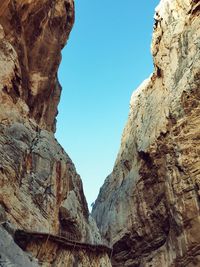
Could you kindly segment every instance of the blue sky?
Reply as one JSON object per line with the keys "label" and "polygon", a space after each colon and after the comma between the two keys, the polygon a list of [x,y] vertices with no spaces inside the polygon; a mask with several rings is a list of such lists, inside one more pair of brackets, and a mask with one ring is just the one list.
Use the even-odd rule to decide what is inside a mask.
{"label": "blue sky", "polygon": [[67,45],[63,50],[63,55],[61,64],[59,70],[59,79],[63,88],[61,100],[59,106],[59,111],[56,136],[58,140],[72,159],[78,172],[82,178],[85,193],[89,206],[94,202],[105,179],[112,170],[120,145],[120,141],[123,129],[127,120],[129,109],[129,102],[132,93],[144,79],[148,77],[153,69],[150,51],[150,46],[152,35],[154,10],[159,1],[155,0],[150,1],[144,0],[137,1],[131,0],[122,1],[114,0],[75,0],[76,21]]}

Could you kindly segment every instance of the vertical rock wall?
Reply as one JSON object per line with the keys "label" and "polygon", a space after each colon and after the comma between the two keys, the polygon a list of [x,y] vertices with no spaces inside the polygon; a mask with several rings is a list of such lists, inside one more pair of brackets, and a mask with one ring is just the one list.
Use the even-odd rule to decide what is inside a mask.
{"label": "vertical rock wall", "polygon": [[152,46],[152,52],[155,69],[153,74],[132,94],[130,113],[122,138],[121,147],[112,173],[107,178],[101,189],[93,210],[93,215],[96,220],[101,232],[105,239],[113,245],[113,266],[149,266],[157,267],[200,266],[200,181],[200,32],[200,2],[192,0],[161,0],[156,12]]}
{"label": "vertical rock wall", "polygon": [[[83,191],[81,180],[75,169],[74,165],[69,157],[58,143],[54,137],[55,125],[55,118],[61,90],[57,77],[57,71],[61,58],[61,50],[65,44],[71,30],[74,20],[74,5],[73,0],[0,0],[0,223],[5,226],[0,226],[0,266],[33,266],[99,266],[110,266],[109,258],[106,253],[92,254],[85,250],[68,250],[54,243],[46,241],[43,253],[38,252],[41,246],[32,245],[27,248],[38,260],[33,260],[31,264],[29,258],[14,242],[12,236],[15,229],[21,229],[48,233],[70,237],[75,240],[92,244],[101,243],[101,239],[96,226],[89,214],[87,205]],[[15,249],[18,256],[13,255]]]}

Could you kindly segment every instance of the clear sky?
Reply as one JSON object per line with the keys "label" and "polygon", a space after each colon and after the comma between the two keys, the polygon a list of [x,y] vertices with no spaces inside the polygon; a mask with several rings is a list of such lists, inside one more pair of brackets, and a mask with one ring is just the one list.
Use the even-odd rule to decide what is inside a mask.
{"label": "clear sky", "polygon": [[157,0],[128,0],[124,1],[114,0],[75,0],[75,7],[76,15],[75,24],[70,36],[67,46],[63,50],[63,56],[61,65],[59,69],[59,79],[63,88],[59,111],[56,136],[58,140],[72,159],[78,172],[82,178],[85,193],[89,207],[94,202],[105,179],[112,170],[120,145],[121,135],[127,119],[129,110],[129,102],[132,93],[144,79],[148,77],[153,69],[150,51],[150,46],[152,35],[154,10],[159,1]]}

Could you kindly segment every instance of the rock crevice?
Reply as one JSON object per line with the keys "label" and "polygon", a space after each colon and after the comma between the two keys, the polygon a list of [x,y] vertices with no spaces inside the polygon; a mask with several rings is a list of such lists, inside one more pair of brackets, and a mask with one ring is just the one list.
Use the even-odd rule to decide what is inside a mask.
{"label": "rock crevice", "polygon": [[152,44],[152,52],[155,69],[153,73],[133,94],[131,100],[129,118],[122,137],[121,146],[113,171],[106,180],[100,192],[92,213],[102,234],[113,246],[113,266],[152,266],[156,267],[195,266],[200,265],[200,253],[199,249],[200,237],[198,229],[200,225],[199,208],[199,188],[200,174],[199,169],[200,163],[199,159],[200,143],[199,135],[200,109],[200,82],[199,78],[200,72],[200,46],[199,1],[181,0],[162,0],[156,9],[154,30]]}
{"label": "rock crevice", "polygon": [[[13,237],[16,229],[30,229],[34,232],[45,233],[52,237],[57,236],[65,237],[70,235],[75,240],[80,243],[100,245],[102,242],[100,234],[94,221],[89,214],[87,203],[83,191],[82,181],[76,171],[74,164],[54,137],[56,125],[57,106],[60,98],[61,87],[57,78],[57,72],[61,57],[61,50],[65,45],[74,22],[74,0],[26,0],[20,1],[10,0],[0,0],[0,224],[0,265],[4,267],[11,266],[41,266],[46,267],[55,266],[59,267],[64,266],[68,267],[90,266],[103,267],[111,266],[107,251],[91,255],[84,249],[74,250],[65,248],[47,240],[40,240],[40,247],[35,243],[29,244],[24,251],[15,243]],[[45,258],[37,250],[41,248],[45,250]]]}

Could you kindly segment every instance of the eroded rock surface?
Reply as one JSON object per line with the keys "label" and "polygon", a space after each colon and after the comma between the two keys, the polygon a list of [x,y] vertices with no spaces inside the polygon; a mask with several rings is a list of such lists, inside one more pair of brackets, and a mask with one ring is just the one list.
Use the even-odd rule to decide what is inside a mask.
{"label": "eroded rock surface", "polygon": [[21,104],[23,112],[35,120],[39,126],[48,130],[55,130],[55,116],[57,112],[57,105],[59,101],[61,89],[57,79],[57,71],[61,57],[61,50],[64,46],[74,21],[74,15],[73,0],[60,0],[50,1],[46,0],[26,1],[1,0],[0,2],[1,46],[1,79],[4,93],[2,97],[9,97],[10,102],[9,109],[14,105],[15,108]]}
{"label": "eroded rock surface", "polygon": [[93,209],[93,215],[96,220],[102,234],[107,241],[114,246],[113,257],[113,266],[175,267],[182,266],[200,266],[200,181],[200,33],[200,2],[191,0],[162,0],[156,10],[154,31],[152,45],[152,51],[155,68],[154,73],[132,94],[130,113],[123,135],[120,150],[112,174],[106,179]]}
{"label": "eroded rock surface", "polygon": [[[55,126],[55,118],[61,90],[57,77],[57,71],[61,57],[61,50],[65,44],[68,37],[74,21],[74,5],[73,0],[25,0],[21,1],[7,0],[0,0],[0,223],[10,222],[11,228],[50,233],[56,235],[62,235],[77,241],[95,244],[102,242],[101,238],[95,223],[89,214],[87,205],[83,191],[81,180],[71,160],[58,143],[54,136]],[[1,244],[0,251],[0,264],[9,260],[2,266],[58,266],[85,266],[106,266],[110,266],[109,256],[105,253],[100,255],[96,254],[92,255],[85,250],[81,251],[69,250],[46,240],[45,244],[38,245],[37,242],[27,248],[39,260],[32,263],[28,263],[27,253],[24,252],[24,262],[22,261],[23,251],[17,248],[18,258],[11,254],[17,245],[3,227],[0,231]],[[45,249],[41,254],[39,249],[44,245]]]}
{"label": "eroded rock surface", "polygon": [[28,266],[33,267],[37,267],[39,266],[37,261],[27,253],[26,253],[17,246],[13,240],[12,236],[2,227],[0,227],[0,266],[3,267],[11,266],[14,267],[26,267]]}

